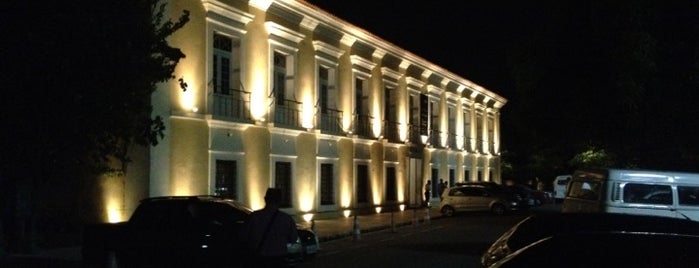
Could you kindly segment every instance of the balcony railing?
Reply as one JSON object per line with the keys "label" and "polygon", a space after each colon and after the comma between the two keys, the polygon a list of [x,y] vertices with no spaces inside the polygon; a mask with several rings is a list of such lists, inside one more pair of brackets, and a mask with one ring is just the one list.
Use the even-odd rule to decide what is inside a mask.
{"label": "balcony railing", "polygon": [[441,141],[441,131],[440,131],[437,129],[431,129],[428,143],[434,148],[443,148]]}
{"label": "balcony railing", "polygon": [[373,117],[368,115],[355,115],[356,117],[355,124],[355,132],[358,136],[366,138],[373,138],[373,136],[371,124],[373,120]]}
{"label": "balcony railing", "polygon": [[460,148],[457,148],[457,137],[458,137],[455,132],[455,129],[448,134],[448,138],[447,143],[448,147],[455,150]]}
{"label": "balcony railing", "polygon": [[213,104],[213,115],[216,116],[224,117],[240,121],[252,122],[252,118],[248,108],[250,104],[250,92],[233,89],[229,89],[229,94],[214,93]]}
{"label": "balcony railing", "polygon": [[384,138],[386,138],[389,142],[396,143],[401,143],[399,132],[400,127],[401,123],[392,121],[386,120],[384,122]]}
{"label": "balcony railing", "polygon": [[301,109],[301,103],[297,101],[293,100],[279,100],[275,100],[276,104],[275,106],[274,123],[283,126],[294,128],[302,128],[300,120]]}
{"label": "balcony railing", "polygon": [[408,135],[408,139],[411,144],[422,144],[422,138],[420,134],[420,126],[417,124],[409,124],[408,126],[409,130]]}
{"label": "balcony railing", "polygon": [[343,133],[342,126],[342,111],[334,109],[326,108],[320,112],[320,126],[321,132],[326,133],[335,134],[339,134]]}

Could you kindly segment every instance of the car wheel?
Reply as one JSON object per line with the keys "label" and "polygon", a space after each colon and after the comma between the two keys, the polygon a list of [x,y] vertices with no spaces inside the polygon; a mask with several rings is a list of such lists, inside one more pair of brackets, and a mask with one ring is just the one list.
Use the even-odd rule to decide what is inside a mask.
{"label": "car wheel", "polygon": [[454,208],[449,206],[446,206],[442,208],[441,211],[444,216],[449,216],[447,217],[453,216],[455,212]]}
{"label": "car wheel", "polygon": [[504,205],[500,204],[494,204],[491,209],[492,212],[497,215],[501,215],[505,214],[506,209]]}

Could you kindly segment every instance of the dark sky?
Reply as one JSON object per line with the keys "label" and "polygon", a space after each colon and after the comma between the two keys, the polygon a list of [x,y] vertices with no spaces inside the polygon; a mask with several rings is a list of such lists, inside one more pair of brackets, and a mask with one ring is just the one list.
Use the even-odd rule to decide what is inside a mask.
{"label": "dark sky", "polygon": [[510,48],[520,35],[524,26],[534,26],[539,9],[529,5],[517,4],[522,1],[509,1],[509,6],[499,1],[466,1],[453,5],[457,2],[413,1],[377,1],[357,0],[349,1],[327,0],[309,0],[309,2],[325,10],[398,46],[480,85],[506,98],[512,87],[508,73],[507,58]]}
{"label": "dark sky", "polygon": [[474,1],[306,0],[312,4],[391,43],[484,87],[508,100],[503,110],[503,148],[514,156],[510,160],[517,166],[557,166],[567,168],[567,161],[588,148],[603,148],[614,154],[619,165],[669,169],[695,169],[699,156],[699,143],[694,135],[699,126],[698,114],[699,88],[699,0],[637,0],[601,1],[592,0]]}

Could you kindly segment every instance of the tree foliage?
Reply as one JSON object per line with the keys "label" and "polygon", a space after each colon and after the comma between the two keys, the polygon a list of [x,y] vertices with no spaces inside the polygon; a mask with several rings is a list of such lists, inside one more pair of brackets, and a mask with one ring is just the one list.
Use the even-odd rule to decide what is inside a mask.
{"label": "tree foliage", "polygon": [[614,156],[608,153],[603,149],[592,146],[586,150],[580,153],[575,155],[570,161],[570,166],[577,168],[610,168],[615,167],[615,163]]}
{"label": "tree foliage", "polygon": [[171,79],[175,67],[184,54],[167,43],[167,37],[184,26],[189,17],[186,10],[177,21],[164,20],[165,5],[156,0],[114,1],[88,4],[77,1],[58,2],[44,6],[28,4],[23,11],[43,19],[36,21],[30,20],[26,32],[19,32],[8,58],[13,62],[14,74],[6,84],[6,94],[10,94],[3,106],[3,122],[9,125],[8,132],[4,132],[2,141],[4,147],[2,173],[12,174],[18,162],[37,164],[34,168],[48,169],[53,173],[58,170],[65,170],[104,167],[108,156],[128,162],[129,158],[126,153],[132,144],[155,145],[162,136],[164,126],[161,117],[151,115],[152,110],[150,98],[158,83]]}
{"label": "tree foliage", "polygon": [[[164,126],[162,118],[152,114],[151,97],[158,83],[174,78],[172,74],[179,60],[186,56],[179,49],[169,45],[166,39],[188,22],[189,13],[185,10],[173,21],[167,16],[164,3],[157,0],[144,0],[130,1],[107,0],[101,1],[12,1],[8,4],[13,20],[3,24],[23,27],[4,27],[6,48],[1,50],[4,67],[2,75],[3,95],[0,99],[0,115],[4,129],[0,135],[0,145],[3,149],[0,158],[0,179],[6,199],[3,220],[5,228],[11,224],[10,218],[33,212],[17,212],[18,202],[28,202],[35,204],[55,185],[73,182],[77,187],[79,179],[106,170],[109,159],[119,159],[125,165],[130,161],[129,148],[135,145],[156,145],[163,135]],[[18,195],[28,196],[28,200],[15,199]]]}

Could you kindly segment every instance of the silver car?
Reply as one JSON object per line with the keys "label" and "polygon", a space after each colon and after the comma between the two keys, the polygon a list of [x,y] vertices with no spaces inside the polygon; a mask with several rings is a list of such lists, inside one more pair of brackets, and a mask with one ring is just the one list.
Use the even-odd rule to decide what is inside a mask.
{"label": "silver car", "polygon": [[495,214],[500,215],[504,214],[509,211],[518,210],[527,207],[526,201],[522,200],[515,195],[496,189],[475,185],[461,185],[446,189],[442,194],[440,204],[440,210],[443,215],[448,216],[453,216],[456,212],[475,211],[491,211]]}

